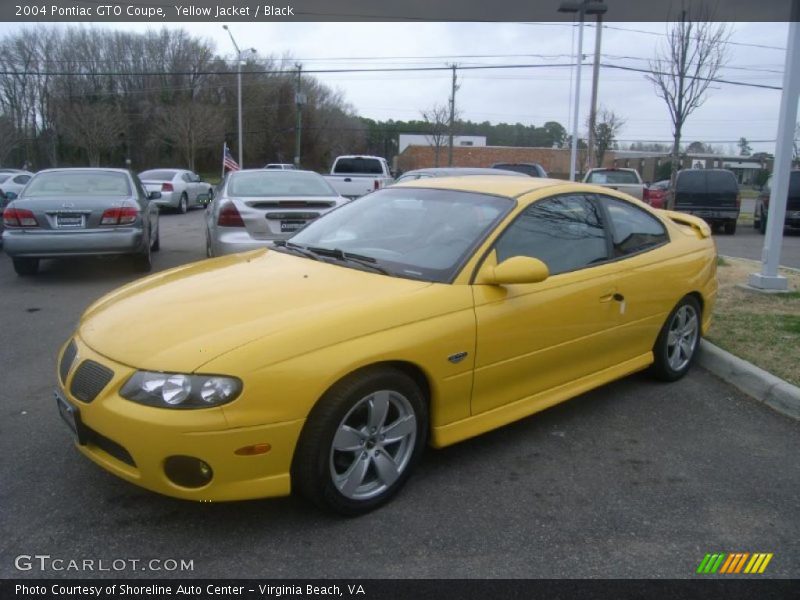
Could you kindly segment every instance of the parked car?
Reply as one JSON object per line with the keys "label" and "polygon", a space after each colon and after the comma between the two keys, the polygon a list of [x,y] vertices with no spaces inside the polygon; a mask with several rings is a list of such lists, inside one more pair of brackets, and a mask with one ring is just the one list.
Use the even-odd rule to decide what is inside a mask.
{"label": "parked car", "polygon": [[685,169],[678,172],[674,189],[668,190],[668,206],[670,198],[674,196],[674,210],[694,215],[703,219],[711,225],[712,229],[722,228],[725,234],[735,234],[740,208],[740,199],[738,183],[733,172],[725,169]]}
{"label": "parked car", "polygon": [[169,208],[185,214],[190,207],[205,206],[212,200],[214,192],[212,185],[202,181],[199,175],[191,171],[183,169],[154,169],[139,173],[139,177],[147,190],[160,192],[161,197],[155,201],[156,205],[162,208]]}
{"label": "parked car", "polygon": [[330,175],[324,177],[337,193],[346,198],[354,199],[391,184],[395,181],[386,160],[380,157],[372,156],[356,156],[348,155],[337,157],[332,166]]}
{"label": "parked car", "polygon": [[411,170],[404,173],[398,177],[395,183],[399,183],[421,179],[441,177],[457,177],[464,176],[493,175],[522,176],[519,172],[490,168],[443,167],[438,168],[427,168]]}
{"label": "parked car", "polygon": [[314,219],[346,202],[327,182],[321,175],[310,171],[292,170],[241,170],[227,174],[215,199],[206,214],[206,250],[209,257],[216,256],[264,247],[275,240],[285,239]]}
{"label": "parked car", "polygon": [[33,275],[38,271],[40,258],[52,258],[128,254],[133,256],[139,269],[145,271],[151,270],[151,251],[159,250],[159,233],[158,210],[153,201],[159,198],[158,192],[146,192],[137,177],[124,169],[72,168],[43,170],[34,176],[18,198],[10,202],[3,211],[4,232],[3,237],[5,251],[12,258],[14,268],[18,275]]}
{"label": "parked car", "polygon": [[265,169],[290,170],[295,170],[296,168],[294,164],[288,163],[270,163],[264,166]]}
{"label": "parked car", "polygon": [[[274,248],[192,263],[112,293],[90,307],[58,356],[57,402],[81,452],[115,475],[155,492],[200,502],[302,494],[328,509],[350,515],[366,512],[389,500],[404,484],[427,444],[441,448],[518,420],[620,377],[648,368],[660,380],[679,380],[691,366],[702,334],[710,325],[716,293],[716,251],[707,223],[689,215],[653,210],[629,196],[596,186],[521,177],[459,177],[421,180],[392,186],[329,212]],[[247,172],[230,176],[231,185]]]}
{"label": "parked car", "polygon": [[660,209],[666,208],[665,202],[670,185],[670,180],[660,180],[645,187],[643,200],[652,207]]}
{"label": "parked car", "polygon": [[542,165],[535,163],[496,163],[490,168],[514,171],[532,177],[547,178],[548,175]]}
{"label": "parked car", "polygon": [[[0,212],[2,212],[10,201],[7,195],[0,188]],[[4,228],[2,219],[0,219],[0,248],[2,245],[2,235]]]}
{"label": "parked car", "polygon": [[[785,217],[785,229],[800,229],[800,170],[791,170],[790,175]],[[770,175],[766,184],[757,199],[754,211],[754,227],[762,233],[766,233],[766,227],[769,211],[769,203],[772,185],[773,176]]]}
{"label": "parked car", "polygon": [[645,186],[639,174],[635,169],[623,168],[594,168],[588,170],[583,179],[583,183],[589,183],[606,187],[626,193],[635,197],[640,200],[644,200],[644,190]]}
{"label": "parked car", "polygon": [[5,194],[13,194],[14,196],[18,196],[20,192],[28,182],[34,174],[30,172],[21,171],[23,172],[5,173],[0,173],[0,189],[2,189]]}

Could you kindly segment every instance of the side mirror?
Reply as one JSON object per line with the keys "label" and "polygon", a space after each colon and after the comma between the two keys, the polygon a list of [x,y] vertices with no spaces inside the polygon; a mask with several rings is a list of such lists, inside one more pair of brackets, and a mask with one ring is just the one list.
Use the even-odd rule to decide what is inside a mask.
{"label": "side mirror", "polygon": [[153,200],[160,199],[162,196],[160,191],[152,191],[148,193],[148,199]]}
{"label": "side mirror", "polygon": [[516,256],[508,259],[495,266],[485,263],[480,272],[476,281],[477,284],[496,285],[524,284],[537,283],[543,281],[549,277],[549,269],[543,261],[535,258],[524,256]]}

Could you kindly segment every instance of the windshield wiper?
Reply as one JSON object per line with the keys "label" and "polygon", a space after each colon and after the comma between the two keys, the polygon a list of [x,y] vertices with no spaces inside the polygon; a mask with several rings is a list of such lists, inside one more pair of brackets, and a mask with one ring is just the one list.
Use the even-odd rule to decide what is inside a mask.
{"label": "windshield wiper", "polygon": [[377,260],[373,257],[347,252],[337,248],[332,249],[328,248],[307,246],[306,249],[307,250],[321,256],[327,256],[345,262],[352,262],[371,269],[385,275],[392,275],[390,272],[377,264]]}
{"label": "windshield wiper", "polygon": [[275,240],[273,243],[274,246],[285,248],[288,250],[296,253],[313,260],[319,261],[320,257],[315,253],[311,251],[300,245],[290,242],[286,240]]}

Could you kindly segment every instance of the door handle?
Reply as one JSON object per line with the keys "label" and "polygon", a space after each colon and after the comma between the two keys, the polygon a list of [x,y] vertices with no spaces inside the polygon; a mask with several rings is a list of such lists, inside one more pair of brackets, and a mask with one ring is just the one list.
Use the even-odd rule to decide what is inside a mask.
{"label": "door handle", "polygon": [[626,301],[623,295],[617,292],[614,293],[609,293],[600,297],[600,302],[605,303],[613,301],[622,302]]}

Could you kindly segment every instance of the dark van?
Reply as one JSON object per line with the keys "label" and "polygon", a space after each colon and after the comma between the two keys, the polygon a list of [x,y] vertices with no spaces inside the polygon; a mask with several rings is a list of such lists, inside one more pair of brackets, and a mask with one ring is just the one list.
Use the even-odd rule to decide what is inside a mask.
{"label": "dark van", "polygon": [[740,201],[738,184],[735,176],[731,171],[724,169],[686,169],[678,172],[674,192],[674,210],[694,215],[703,219],[710,224],[713,230],[721,226],[726,234],[734,234],[740,210]]}
{"label": "dark van", "polygon": [[[790,175],[785,220],[785,228],[790,229],[800,229],[800,170],[791,170]],[[768,212],[773,177],[771,174],[768,180],[757,200],[754,212],[754,227],[762,233],[766,233],[766,228]]]}

